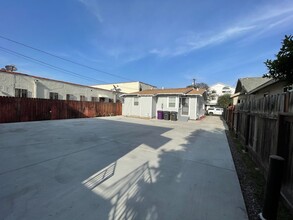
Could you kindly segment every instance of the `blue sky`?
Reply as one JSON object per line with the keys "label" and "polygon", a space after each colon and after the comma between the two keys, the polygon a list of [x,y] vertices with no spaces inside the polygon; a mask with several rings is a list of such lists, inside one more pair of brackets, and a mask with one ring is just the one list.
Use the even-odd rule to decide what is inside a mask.
{"label": "blue sky", "polygon": [[204,82],[210,85],[220,82],[234,86],[239,77],[260,76],[267,71],[263,62],[267,59],[272,59],[279,50],[285,34],[293,34],[293,0],[250,0],[244,1],[224,0],[220,1],[172,0],[165,1],[155,0],[147,0],[143,1],[135,0],[112,1],[86,0],[24,0],[2,1],[1,5],[2,20],[0,24],[0,35],[70,60],[72,60],[109,73],[121,76],[122,78],[112,76],[63,61],[0,38],[0,47],[34,58],[79,74],[86,77],[76,77],[38,64],[6,52],[0,49],[0,65],[15,64],[20,72],[87,85],[100,84],[98,80],[111,83],[133,80],[138,80],[161,87],[184,87],[191,84],[193,77],[199,82]]}

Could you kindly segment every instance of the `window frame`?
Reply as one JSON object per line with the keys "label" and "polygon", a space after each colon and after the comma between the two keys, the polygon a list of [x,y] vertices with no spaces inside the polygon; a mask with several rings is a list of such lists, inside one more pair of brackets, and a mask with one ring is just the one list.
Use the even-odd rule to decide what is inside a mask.
{"label": "window frame", "polygon": [[99,98],[94,96],[91,97],[91,102],[99,102]]}
{"label": "window frame", "polygon": [[[176,96],[171,96],[169,97],[168,98],[168,107],[171,108],[175,108],[176,106]],[[174,99],[174,102],[170,102],[170,101]],[[170,105],[171,103],[172,105],[173,106]]]}
{"label": "window frame", "polygon": [[134,107],[135,106],[139,106],[139,97],[134,97],[133,102]]}
{"label": "window frame", "polygon": [[15,97],[22,98],[28,98],[28,90],[27,89],[15,88]]}
{"label": "window frame", "polygon": [[85,95],[80,95],[80,101],[86,101],[86,99]]}
{"label": "window frame", "polygon": [[70,100],[68,101],[72,100],[72,94],[66,94],[66,100]]}
{"label": "window frame", "polygon": [[59,98],[59,94],[55,92],[49,92],[49,99],[54,100],[58,100]]}

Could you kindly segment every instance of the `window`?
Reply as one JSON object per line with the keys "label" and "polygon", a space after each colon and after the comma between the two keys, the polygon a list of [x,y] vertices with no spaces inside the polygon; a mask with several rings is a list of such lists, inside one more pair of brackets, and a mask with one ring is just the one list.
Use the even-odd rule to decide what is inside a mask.
{"label": "window", "polygon": [[113,99],[109,99],[109,103],[113,103]]}
{"label": "window", "polygon": [[86,101],[86,97],[84,95],[80,95],[80,101]]}
{"label": "window", "polygon": [[94,102],[98,102],[98,97],[91,97],[91,101]]}
{"label": "window", "polygon": [[72,95],[71,94],[67,94],[66,96],[66,100],[72,100]]}
{"label": "window", "polygon": [[175,107],[176,103],[176,97],[169,97],[169,102],[168,106],[171,107]]}
{"label": "window", "polygon": [[100,102],[105,102],[105,98],[103,97],[101,97],[100,100]]}
{"label": "window", "polygon": [[57,100],[58,100],[58,93],[50,92],[50,99]]}
{"label": "window", "polygon": [[134,106],[138,106],[139,105],[139,101],[138,97],[134,97]]}
{"label": "window", "polygon": [[19,97],[26,98],[28,93],[29,92],[25,89],[20,89],[16,88],[15,91],[15,97]]}

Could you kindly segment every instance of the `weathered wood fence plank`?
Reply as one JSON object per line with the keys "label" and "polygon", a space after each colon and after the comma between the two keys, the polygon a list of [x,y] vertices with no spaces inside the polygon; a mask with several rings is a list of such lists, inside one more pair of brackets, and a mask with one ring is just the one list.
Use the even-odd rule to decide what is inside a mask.
{"label": "weathered wood fence plank", "polygon": [[249,101],[225,109],[223,116],[229,127],[236,135],[242,143],[248,150],[253,159],[267,172],[269,163],[269,156],[272,154],[278,154],[286,159],[285,174],[282,190],[283,196],[293,208],[293,93],[287,93],[268,96],[257,100],[253,99]]}
{"label": "weathered wood fence plank", "polygon": [[83,101],[52,100],[44,99],[23,98],[7,97],[0,97],[0,123],[15,122],[33,121],[46,120],[67,119],[74,118],[85,118],[101,116],[107,116],[122,115],[122,103],[91,102]]}

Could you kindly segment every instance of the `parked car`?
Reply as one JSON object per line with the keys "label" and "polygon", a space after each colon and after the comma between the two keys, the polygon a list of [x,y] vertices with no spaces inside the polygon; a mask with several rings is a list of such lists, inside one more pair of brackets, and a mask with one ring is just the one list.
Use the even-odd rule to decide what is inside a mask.
{"label": "parked car", "polygon": [[207,114],[210,115],[222,115],[223,111],[223,108],[215,107],[209,107],[207,110]]}

